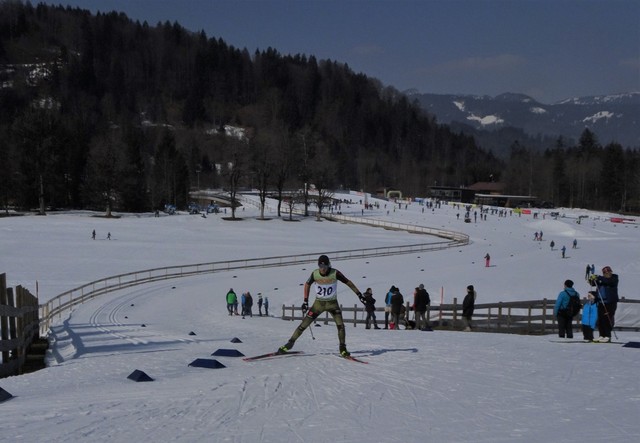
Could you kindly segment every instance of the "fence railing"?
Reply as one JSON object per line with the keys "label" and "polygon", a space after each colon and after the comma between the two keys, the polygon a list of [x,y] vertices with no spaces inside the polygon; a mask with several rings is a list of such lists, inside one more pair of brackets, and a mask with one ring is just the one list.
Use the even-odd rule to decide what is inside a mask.
{"label": "fence railing", "polygon": [[122,274],[93,281],[65,292],[40,305],[40,335],[45,336],[53,321],[67,315],[73,307],[103,294],[133,286],[164,280],[232,270],[288,266],[315,262],[320,254],[329,253],[333,260],[342,260],[359,259],[371,257],[404,254],[443,249],[468,244],[469,239],[467,235],[451,231],[439,230],[395,223],[387,224],[373,220],[363,220],[353,217],[342,217],[340,220],[349,222],[371,224],[382,227],[434,235],[445,240],[409,245],[387,246],[329,252],[325,251],[302,254],[215,262],[156,268]]}
{"label": "fence railing", "polygon": [[38,337],[38,299],[23,287],[17,286],[15,290],[6,287],[6,274],[0,274],[0,350],[2,357],[0,364],[0,378],[15,375],[21,374],[26,361],[27,351],[34,339]]}
{"label": "fence railing", "polygon": [[[472,320],[473,329],[477,331],[514,333],[536,335],[557,332],[558,328],[556,319],[553,314],[555,300],[542,299],[538,300],[476,304]],[[462,318],[462,305],[454,298],[454,303],[428,307],[426,315],[430,326],[434,329],[452,330],[463,329],[465,325]],[[638,311],[635,315],[629,316],[635,320],[625,321],[623,316],[621,321],[616,320],[615,330],[640,330],[640,326],[638,322],[640,309],[640,300],[632,300],[621,298],[618,305],[618,313],[621,313],[626,304]],[[344,322],[355,326],[365,324],[366,314],[363,306],[357,304],[352,307],[341,306]],[[286,320],[302,320],[303,314],[300,306],[293,305],[289,306],[283,305],[281,319]],[[376,317],[378,326],[384,325],[384,308],[379,306],[376,310]],[[329,313],[323,313],[315,321],[326,324],[333,323],[333,319]],[[415,320],[408,302],[405,309],[408,314],[405,320]],[[578,329],[580,324],[580,314],[574,318],[574,329]]]}

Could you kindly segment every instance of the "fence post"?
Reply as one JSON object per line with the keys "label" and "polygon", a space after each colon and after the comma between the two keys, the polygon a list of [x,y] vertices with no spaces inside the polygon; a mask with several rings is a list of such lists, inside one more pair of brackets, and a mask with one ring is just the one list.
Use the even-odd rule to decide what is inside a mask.
{"label": "fence post", "polygon": [[529,305],[528,310],[528,317],[527,332],[530,333],[531,333],[531,328],[532,320],[531,315],[532,317],[532,307],[533,306]]}
{"label": "fence post", "polygon": [[[9,334],[8,338],[11,340],[14,340],[18,338],[17,317],[11,315],[8,319]],[[16,300],[14,295],[13,288],[7,288],[7,297],[8,305],[12,307],[17,308]],[[17,352],[17,347],[14,347],[10,354],[10,359],[15,359]]]}
{"label": "fence post", "polygon": [[502,325],[502,302],[499,302],[498,305],[497,324],[497,328],[499,331]]}
{"label": "fence post", "polygon": [[547,303],[547,299],[545,298],[543,299],[542,318],[542,333],[545,334],[546,332],[546,319]]}
{"label": "fence post", "polygon": [[[9,339],[9,317],[7,316],[0,315],[0,341],[4,341]],[[8,305],[8,297],[6,285],[6,276],[4,273],[0,275],[0,306]],[[9,351],[3,351],[1,355],[0,364],[5,363],[9,361]]]}
{"label": "fence post", "polygon": [[[357,319],[358,305],[356,304],[354,304],[354,311],[353,324],[355,328],[357,324]],[[341,308],[342,310],[342,307]]]}
{"label": "fence post", "polygon": [[[26,323],[24,312],[20,312],[19,316],[16,319],[16,331],[19,344],[17,347],[16,351],[19,367],[18,371],[21,375],[22,372],[22,368],[26,359],[26,350],[29,344],[26,339],[25,323]],[[25,306],[25,299],[24,288],[17,286],[16,289],[16,296],[15,305],[18,310],[23,311]]]}
{"label": "fence post", "polygon": [[452,321],[452,328],[454,328],[457,323],[457,297],[454,297],[453,302]]}

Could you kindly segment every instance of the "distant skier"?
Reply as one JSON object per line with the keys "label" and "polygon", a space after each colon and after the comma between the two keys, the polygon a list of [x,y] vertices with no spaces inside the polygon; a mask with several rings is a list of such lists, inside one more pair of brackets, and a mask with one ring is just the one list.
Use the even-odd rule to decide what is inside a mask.
{"label": "distant skier", "polygon": [[269,314],[268,310],[269,308],[269,302],[268,297],[265,297],[264,300],[263,304],[265,311],[265,316],[267,316],[268,318]]}
{"label": "distant skier", "polygon": [[552,240],[550,243],[551,250],[553,251],[553,249],[555,245],[554,241]]}
{"label": "distant skier", "polygon": [[488,253],[484,256],[485,260],[485,267],[490,267],[490,254]]}
{"label": "distant skier", "polygon": [[577,239],[574,239],[572,244],[572,248],[575,249],[577,248]]}
{"label": "distant skier", "polygon": [[264,315],[262,314],[263,298],[261,294],[260,296],[259,294],[257,303],[259,311],[259,316],[260,316]]}
{"label": "distant skier", "polygon": [[95,240],[96,238],[96,232],[94,229],[92,232],[92,239]]}
{"label": "distant skier", "polygon": [[566,248],[563,244],[563,247],[561,248],[562,258],[565,258]]}

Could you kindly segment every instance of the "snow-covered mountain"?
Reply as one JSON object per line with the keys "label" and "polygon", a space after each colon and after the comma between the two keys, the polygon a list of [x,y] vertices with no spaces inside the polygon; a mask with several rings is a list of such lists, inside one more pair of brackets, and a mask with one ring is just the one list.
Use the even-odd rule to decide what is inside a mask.
{"label": "snow-covered mountain", "polygon": [[465,125],[476,130],[493,131],[504,128],[518,128],[531,137],[545,137],[556,138],[561,135],[567,139],[577,141],[586,127],[596,134],[602,146],[612,142],[617,142],[626,147],[640,147],[640,92],[622,94],[571,98],[554,104],[543,104],[524,94],[508,93],[495,96],[428,94],[410,93],[410,97],[417,100],[424,109],[436,117],[439,123],[456,126]]}

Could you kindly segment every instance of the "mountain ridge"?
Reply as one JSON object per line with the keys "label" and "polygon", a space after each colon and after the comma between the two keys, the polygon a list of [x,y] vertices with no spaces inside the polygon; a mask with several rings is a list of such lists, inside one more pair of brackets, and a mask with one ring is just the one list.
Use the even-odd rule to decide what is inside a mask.
{"label": "mountain ridge", "polygon": [[494,131],[506,128],[522,129],[528,137],[577,140],[586,127],[598,135],[599,141],[603,146],[614,141],[627,148],[640,147],[640,92],[634,92],[569,98],[553,104],[544,104],[525,94],[508,92],[493,97],[488,95],[418,93],[414,91],[408,91],[409,97],[416,100],[423,109],[436,117],[438,122],[460,128],[467,127],[475,131],[463,131],[484,138],[477,131]]}

